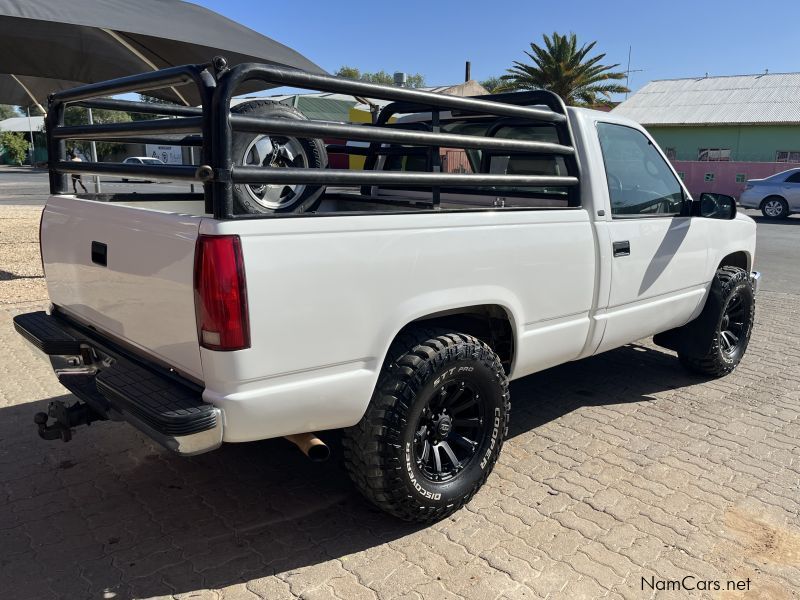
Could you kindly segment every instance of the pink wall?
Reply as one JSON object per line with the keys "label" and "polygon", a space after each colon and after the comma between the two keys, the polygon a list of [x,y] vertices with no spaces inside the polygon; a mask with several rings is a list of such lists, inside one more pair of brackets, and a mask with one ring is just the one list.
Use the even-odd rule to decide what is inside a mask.
{"label": "pink wall", "polygon": [[[744,182],[736,183],[736,174],[744,174],[746,179],[764,178],[779,172],[800,167],[799,163],[738,162],[688,161],[680,161],[676,160],[672,162],[677,171],[684,173],[684,182],[693,197],[697,198],[701,192],[715,192],[731,195],[738,199],[745,186]],[[714,181],[704,181],[707,173],[714,173]]]}

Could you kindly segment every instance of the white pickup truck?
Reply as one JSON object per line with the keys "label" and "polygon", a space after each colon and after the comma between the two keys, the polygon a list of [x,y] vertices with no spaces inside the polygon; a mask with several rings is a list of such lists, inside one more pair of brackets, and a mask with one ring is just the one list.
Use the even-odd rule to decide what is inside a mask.
{"label": "white pickup truck", "polygon": [[[61,383],[78,398],[71,406],[58,401],[35,417],[42,438],[69,440],[76,426],[98,420],[125,420],[179,455],[193,455],[232,443],[288,436],[314,459],[329,453],[315,433],[342,428],[344,462],[357,487],[377,506],[404,519],[430,522],[456,511],[483,485],[499,455],[509,424],[509,381],[653,335],[691,370],[714,378],[731,372],[742,358],[752,331],[758,274],[753,271],[756,226],[728,196],[708,194],[693,199],[650,135],[638,124],[608,113],[569,107],[547,91],[462,99],[257,65],[228,69],[218,60],[213,68],[183,67],[58,93],[51,99],[48,126],[52,194],[41,217],[41,251],[52,309],[16,316],[15,328],[49,358]],[[307,121],[290,108],[261,102],[229,107],[238,83],[253,79],[391,101],[369,125]],[[66,161],[68,146],[90,139],[135,139],[201,146],[200,166],[95,164]],[[74,196],[66,192],[69,172],[193,180],[204,185],[203,195]],[[163,85],[200,85],[208,100],[198,109],[108,99],[111,94]],[[74,104],[165,115],[170,117],[112,125],[63,126],[64,111]],[[364,170],[324,168],[333,153],[367,157]]]}

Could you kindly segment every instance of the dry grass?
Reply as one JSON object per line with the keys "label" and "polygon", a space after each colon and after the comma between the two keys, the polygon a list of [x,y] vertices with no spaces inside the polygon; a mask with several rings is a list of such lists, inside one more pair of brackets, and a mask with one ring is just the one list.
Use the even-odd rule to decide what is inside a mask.
{"label": "dry grass", "polygon": [[0,304],[12,304],[31,301],[45,301],[48,296],[41,266],[38,238],[38,228],[42,207],[14,206],[0,206]]}

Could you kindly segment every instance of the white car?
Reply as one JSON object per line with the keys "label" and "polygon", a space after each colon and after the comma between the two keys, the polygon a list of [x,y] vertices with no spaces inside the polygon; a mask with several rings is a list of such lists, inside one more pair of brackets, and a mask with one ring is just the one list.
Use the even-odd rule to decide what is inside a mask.
{"label": "white car", "polygon": [[[140,157],[132,156],[124,159],[122,164],[127,165],[139,165],[162,166],[166,164],[163,161],[157,158],[153,157],[139,156]],[[122,182],[128,182],[129,178],[122,177]]]}
{"label": "white car", "polygon": [[793,213],[800,212],[800,169],[789,169],[766,178],[748,180],[745,189],[740,196],[739,201],[740,205],[746,208],[760,209],[765,217],[776,219],[786,218]]}
{"label": "white car", "polygon": [[[213,131],[203,143],[201,166],[170,166],[170,176],[204,182],[205,197],[103,202],[76,198],[64,192],[69,163],[51,164],[51,195],[41,219],[41,248],[51,310],[15,316],[16,330],[49,358],[61,383],[79,399],[70,405],[57,401],[34,418],[42,438],[69,440],[78,424],[107,419],[125,420],[179,455],[192,455],[234,443],[286,436],[315,459],[328,455],[316,432],[343,428],[344,463],[356,486],[377,506],[403,519],[429,522],[443,518],[465,504],[489,477],[509,428],[511,381],[565,362],[588,357],[655,334],[656,343],[675,350],[685,367],[711,378],[733,371],[746,351],[754,320],[756,227],[729,196],[709,194],[693,199],[646,129],[611,113],[569,107],[548,91],[472,99],[376,85],[260,65],[241,65],[218,73],[211,112],[177,107],[175,119],[163,119],[165,132]],[[230,114],[228,107],[239,76],[392,100],[370,126],[306,121],[289,107],[252,106]],[[440,173],[438,148],[464,148],[472,173]],[[366,153],[365,170],[326,169],[326,151]],[[323,147],[320,137],[369,141],[369,148]],[[60,103],[89,95],[80,89],[56,93],[50,109],[57,117]],[[163,74],[166,86],[182,80],[174,67]],[[160,121],[147,122],[147,136],[157,137]],[[47,128],[48,136],[66,136],[56,124]],[[150,89],[161,74],[142,75]]]}

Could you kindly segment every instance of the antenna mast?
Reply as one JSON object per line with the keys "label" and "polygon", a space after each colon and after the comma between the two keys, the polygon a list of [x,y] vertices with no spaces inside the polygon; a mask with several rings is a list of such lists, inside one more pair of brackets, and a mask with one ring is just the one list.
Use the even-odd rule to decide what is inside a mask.
{"label": "antenna mast", "polygon": [[[631,70],[630,65],[631,67],[631,60],[632,46],[629,45],[628,59],[627,63],[627,67],[625,71],[626,79],[626,88],[629,88],[629,83],[630,73],[643,72],[643,69],[637,69]],[[629,92],[625,92],[625,99],[627,99]]]}

